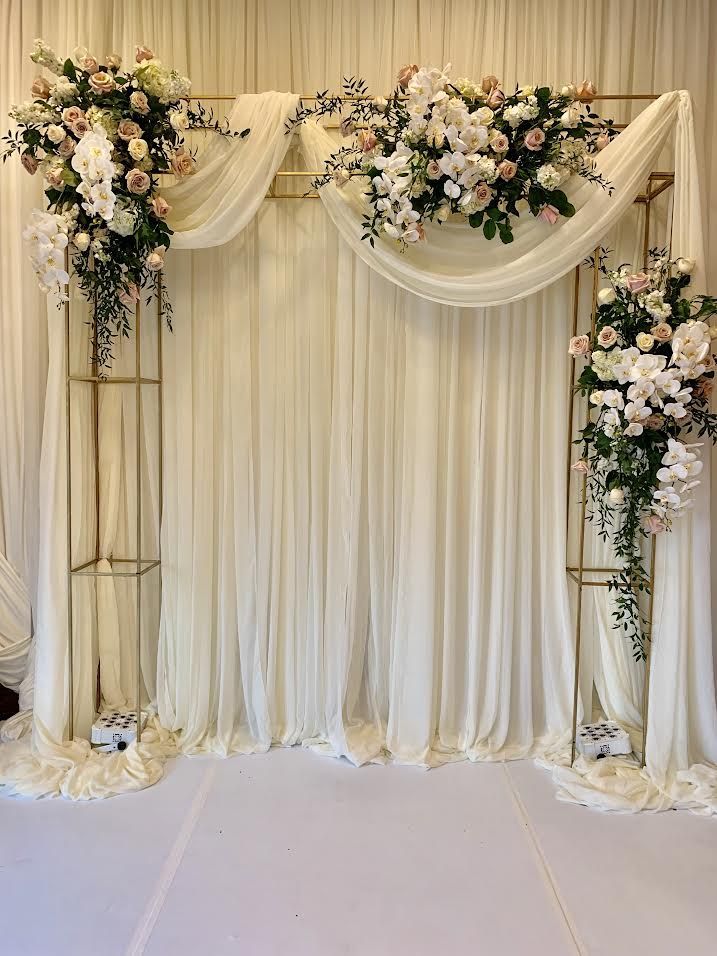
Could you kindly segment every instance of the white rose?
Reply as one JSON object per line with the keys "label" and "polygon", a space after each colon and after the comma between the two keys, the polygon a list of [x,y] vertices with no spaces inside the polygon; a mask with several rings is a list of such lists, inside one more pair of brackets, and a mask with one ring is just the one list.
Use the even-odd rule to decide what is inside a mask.
{"label": "white rose", "polygon": [[609,500],[614,504],[623,504],[625,499],[625,494],[623,488],[612,488],[609,493]]}
{"label": "white rose", "polygon": [[610,305],[615,301],[616,295],[612,287],[609,287],[599,290],[597,298],[600,305]]}
{"label": "white rose", "polygon": [[695,260],[692,258],[685,258],[681,257],[676,260],[677,271],[683,274],[688,275],[692,273],[695,265]]}
{"label": "white rose", "polygon": [[642,332],[638,334],[636,338],[636,346],[643,352],[648,352],[652,349],[655,340],[652,334]]}
{"label": "white rose", "polygon": [[170,123],[173,129],[177,131],[184,131],[188,129],[189,123],[189,118],[187,112],[182,111],[171,112],[170,119]]}
{"label": "white rose", "polygon": [[140,138],[132,138],[128,144],[128,151],[130,155],[135,161],[139,161],[145,158],[148,153],[148,145],[146,141]]}
{"label": "white rose", "polygon": [[450,214],[450,207],[447,205],[441,205],[438,210],[435,217],[438,221],[443,222],[447,220]]}
{"label": "white rose", "polygon": [[90,244],[90,236],[86,233],[78,233],[74,238],[73,242],[76,247],[79,251],[83,252],[87,250]]}
{"label": "white rose", "polygon": [[66,131],[61,127],[52,123],[47,129],[46,134],[52,143],[58,144],[66,137]]}

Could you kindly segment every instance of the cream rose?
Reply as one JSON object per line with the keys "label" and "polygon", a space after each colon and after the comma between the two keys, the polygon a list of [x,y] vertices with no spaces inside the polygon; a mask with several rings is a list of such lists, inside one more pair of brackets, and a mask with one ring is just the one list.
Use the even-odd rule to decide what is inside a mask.
{"label": "cream rose", "polygon": [[690,275],[695,267],[695,259],[681,257],[676,260],[676,269],[682,274]]}
{"label": "cream rose", "polygon": [[140,138],[142,134],[141,127],[134,121],[127,119],[122,119],[118,125],[117,132],[119,137],[123,140],[128,142],[133,139]]}
{"label": "cream rose", "polygon": [[73,242],[75,246],[78,250],[82,252],[86,251],[89,247],[90,243],[90,236],[86,233],[79,233],[74,236]]}
{"label": "cream rose", "polygon": [[599,290],[597,298],[600,305],[610,305],[616,300],[616,294],[613,288],[609,287]]}
{"label": "cream rose", "polygon": [[171,210],[171,206],[162,196],[155,196],[151,202],[152,209],[156,217],[160,219],[165,219]]}
{"label": "cream rose", "polygon": [[164,255],[166,250],[166,246],[159,246],[154,249],[146,258],[145,262],[148,268],[152,271],[158,271],[162,269],[164,265]]}
{"label": "cream rose", "polygon": [[601,151],[608,145],[610,141],[610,137],[607,133],[603,132],[598,135],[595,141],[595,145],[597,150]]}
{"label": "cream rose", "polygon": [[66,131],[60,126],[52,124],[47,128],[46,134],[52,143],[57,144],[61,143],[66,136]]}
{"label": "cream rose", "polygon": [[617,340],[617,332],[612,326],[605,326],[600,331],[598,335],[598,343],[604,348],[608,348],[613,345],[614,345]]}
{"label": "cream rose", "polygon": [[428,179],[432,180],[436,180],[440,178],[443,174],[437,161],[432,159],[428,164],[426,170],[426,175]]}
{"label": "cream rose", "polygon": [[110,73],[104,71],[100,71],[92,74],[89,78],[89,85],[98,93],[110,93],[116,86],[114,78]]}
{"label": "cream rose", "polygon": [[621,488],[612,488],[609,493],[609,499],[611,503],[616,504],[623,504],[625,500],[625,491]]}
{"label": "cream rose", "polygon": [[189,118],[187,114],[184,110],[179,110],[171,113],[170,116],[170,124],[175,131],[183,132],[189,128]]}
{"label": "cream rose", "polygon": [[130,106],[136,111],[142,114],[146,114],[149,110],[149,106],[147,98],[144,92],[140,91],[134,91],[130,97]]}
{"label": "cream rose", "polygon": [[177,178],[183,178],[190,175],[194,172],[194,161],[185,147],[180,147],[175,153],[171,161],[171,168]]}
{"label": "cream rose", "polygon": [[110,53],[106,58],[106,65],[110,70],[116,71],[120,68],[122,61],[121,55],[114,53]]}
{"label": "cream rose", "polygon": [[542,149],[545,139],[545,134],[541,129],[536,127],[527,132],[524,137],[524,143],[527,149],[534,151]]}
{"label": "cream rose", "polygon": [[590,347],[590,340],[588,335],[583,334],[578,336],[572,337],[570,340],[568,352],[573,356],[582,356],[588,354]]}
{"label": "cream rose", "polygon": [[498,165],[497,170],[501,179],[508,181],[515,177],[518,168],[515,162],[507,160],[504,160]]}
{"label": "cream rose", "polygon": [[134,194],[142,194],[146,193],[150,186],[151,182],[149,176],[141,170],[137,169],[131,169],[126,174],[125,179],[128,191]]}
{"label": "cream rose", "polygon": [[132,138],[128,144],[128,151],[130,155],[135,161],[139,161],[143,159],[147,156],[149,147],[146,141],[141,138]]}
{"label": "cream rose", "polygon": [[636,342],[637,347],[643,352],[648,352],[653,348],[655,340],[651,334],[643,332],[637,335]]}

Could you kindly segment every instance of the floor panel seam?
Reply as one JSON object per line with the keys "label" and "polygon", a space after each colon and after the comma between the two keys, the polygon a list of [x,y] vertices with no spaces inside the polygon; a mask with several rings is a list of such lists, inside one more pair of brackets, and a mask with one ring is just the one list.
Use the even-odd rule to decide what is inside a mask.
{"label": "floor panel seam", "polygon": [[588,952],[580,940],[577,929],[569,913],[567,906],[560,893],[558,886],[531,822],[526,808],[515,786],[507,765],[503,762],[502,767],[512,798],[515,809],[527,832],[529,840],[537,857],[541,867],[544,880],[547,884],[579,956],[588,956]]}
{"label": "floor panel seam", "polygon": [[195,794],[194,798],[177,836],[163,866],[154,891],[137,926],[126,952],[126,956],[142,956],[152,933],[165,902],[207,799],[216,774],[216,765],[214,761],[206,771]]}

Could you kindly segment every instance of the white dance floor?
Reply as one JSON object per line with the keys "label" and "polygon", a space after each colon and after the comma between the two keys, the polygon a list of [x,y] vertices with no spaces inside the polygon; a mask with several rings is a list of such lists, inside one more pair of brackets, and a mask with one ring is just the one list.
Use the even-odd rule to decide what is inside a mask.
{"label": "white dance floor", "polygon": [[428,772],[413,768],[372,766],[360,769],[296,748],[229,760],[197,758],[171,761],[164,781],[147,792],[89,804],[0,800],[0,950],[4,956],[222,956],[229,953],[244,956],[524,956],[631,956],[635,954],[713,956],[717,943],[717,821],[682,813],[630,816],[607,815],[555,801],[550,776],[527,762],[504,764],[458,764]]}

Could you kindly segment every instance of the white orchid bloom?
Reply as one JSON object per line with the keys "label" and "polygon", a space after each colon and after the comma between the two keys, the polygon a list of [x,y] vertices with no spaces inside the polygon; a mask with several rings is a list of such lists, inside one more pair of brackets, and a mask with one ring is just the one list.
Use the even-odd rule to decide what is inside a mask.
{"label": "white orchid bloom", "polygon": [[444,153],[439,162],[439,166],[444,174],[449,176],[454,181],[465,168],[466,164],[465,156],[459,150],[452,153]]}
{"label": "white orchid bloom", "polygon": [[627,397],[630,401],[634,401],[638,399],[646,400],[652,397],[656,390],[655,384],[652,380],[644,378],[634,383],[627,389]]}
{"label": "white orchid bloom", "polygon": [[461,194],[461,187],[456,183],[450,180],[447,180],[444,185],[444,191],[447,196],[452,199],[457,199]]}
{"label": "white orchid bloom", "polygon": [[602,403],[610,408],[623,410],[624,406],[624,400],[623,395],[619,390],[613,389],[608,389],[603,392]]}

